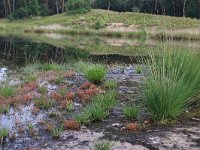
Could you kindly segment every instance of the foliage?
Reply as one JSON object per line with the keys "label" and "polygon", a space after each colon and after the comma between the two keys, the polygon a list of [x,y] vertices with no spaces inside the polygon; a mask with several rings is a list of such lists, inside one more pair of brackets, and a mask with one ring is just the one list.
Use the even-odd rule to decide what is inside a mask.
{"label": "foliage", "polygon": [[46,98],[46,97],[42,97],[36,100],[35,101],[36,106],[40,107],[38,108],[46,109],[50,108],[53,104],[53,101],[49,99]]}
{"label": "foliage", "polygon": [[116,92],[114,91],[109,91],[103,94],[99,94],[97,95],[93,98],[91,103],[82,110],[81,114],[79,114],[75,116],[75,120],[81,124],[85,124],[89,122],[90,121],[100,121],[109,115],[109,110],[113,108],[115,106],[116,102]]}
{"label": "foliage", "polygon": [[123,109],[123,113],[126,118],[131,119],[137,119],[139,112],[139,107],[135,106],[125,106]]}
{"label": "foliage", "polygon": [[95,150],[111,150],[113,146],[114,145],[110,142],[106,142],[102,141],[104,142],[97,142],[94,147],[95,147]]}
{"label": "foliage", "polygon": [[0,88],[0,95],[4,97],[5,98],[7,98],[15,95],[16,93],[16,91],[14,87],[11,87],[7,85],[6,85]]}
{"label": "foliage", "polygon": [[9,132],[10,131],[6,128],[0,128],[0,143],[2,144],[5,137],[8,136]]}
{"label": "foliage", "polygon": [[83,64],[81,67],[81,69],[86,79],[90,81],[90,82],[97,83],[101,82],[104,78],[106,74],[107,70],[106,72],[106,67],[104,65],[100,64],[91,64],[88,66],[87,64]]}
{"label": "foliage", "polygon": [[61,133],[63,130],[63,125],[55,127],[53,127],[51,128],[51,132],[54,138],[58,139],[59,138],[60,138]]}
{"label": "foliage", "polygon": [[192,100],[193,97],[199,93],[200,85],[200,61],[199,56],[190,51],[182,49],[172,50],[168,49],[163,51],[157,56],[151,55],[151,59],[147,61],[148,67],[144,87],[143,99],[149,112],[150,112],[152,117],[155,121],[164,122],[169,119],[175,119],[181,115],[187,108]]}
{"label": "foliage", "polygon": [[115,80],[108,80],[110,81],[106,81],[103,86],[107,89],[116,89],[117,87],[117,81]]}
{"label": "foliage", "polygon": [[85,13],[89,11],[90,11],[90,0],[68,0],[66,4],[67,13],[72,14],[80,14]]}

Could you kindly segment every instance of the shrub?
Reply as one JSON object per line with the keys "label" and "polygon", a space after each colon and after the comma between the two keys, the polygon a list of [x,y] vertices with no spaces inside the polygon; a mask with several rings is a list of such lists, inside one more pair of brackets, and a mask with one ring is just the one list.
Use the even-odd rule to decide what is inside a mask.
{"label": "shrub", "polygon": [[89,12],[91,8],[90,7],[90,0],[68,0],[66,4],[67,12],[67,13],[72,14],[80,14],[84,13]]}
{"label": "shrub", "polygon": [[200,85],[200,60],[198,56],[190,51],[182,50],[174,50],[172,51],[168,50],[163,52],[157,56],[152,55],[150,61],[147,60],[148,70],[145,81],[144,88],[143,98],[147,108],[151,114],[152,118],[156,121],[160,121],[161,122],[165,121],[169,119],[174,119],[181,115],[186,109],[189,105],[193,97],[199,93]]}
{"label": "shrub", "polygon": [[104,78],[106,74],[107,70],[106,72],[106,67],[104,65],[100,64],[92,64],[94,65],[90,65],[86,67],[85,67],[81,70],[83,70],[83,73],[86,79],[90,81],[90,82],[97,83],[101,82]]}
{"label": "shrub", "polygon": [[131,119],[136,119],[138,117],[139,111],[139,107],[135,106],[125,106],[123,109],[123,113],[126,118]]}

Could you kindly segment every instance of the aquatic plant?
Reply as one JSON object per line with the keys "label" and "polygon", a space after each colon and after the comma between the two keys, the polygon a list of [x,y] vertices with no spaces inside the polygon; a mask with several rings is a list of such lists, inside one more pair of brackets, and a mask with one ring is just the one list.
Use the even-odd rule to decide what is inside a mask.
{"label": "aquatic plant", "polygon": [[167,49],[156,55],[157,56],[151,55],[147,61],[148,71],[146,75],[145,83],[144,84],[143,99],[147,109],[150,113],[152,118],[156,121],[163,123],[170,119],[175,119],[181,115],[189,106],[193,100],[192,98],[199,93],[200,85],[200,61],[199,56],[190,51],[182,49],[172,50]]}
{"label": "aquatic plant", "polygon": [[4,97],[5,98],[7,98],[15,95],[16,93],[16,91],[14,87],[11,87],[7,85],[4,85],[4,86],[0,88],[0,95]]}
{"label": "aquatic plant", "polygon": [[114,144],[108,141],[103,141],[95,143],[94,148],[96,150],[112,150],[113,145]]}
{"label": "aquatic plant", "polygon": [[106,74],[107,71],[105,66],[101,64],[93,64],[87,65],[83,64],[81,67],[81,69],[86,79],[90,81],[90,82],[97,83],[101,82],[104,78]]}
{"label": "aquatic plant", "polygon": [[123,113],[126,118],[131,119],[137,119],[139,112],[139,107],[138,107],[134,105],[132,106],[127,106],[123,107]]}
{"label": "aquatic plant", "polygon": [[9,129],[5,128],[0,128],[0,143],[2,144],[5,137],[8,136],[9,132]]}

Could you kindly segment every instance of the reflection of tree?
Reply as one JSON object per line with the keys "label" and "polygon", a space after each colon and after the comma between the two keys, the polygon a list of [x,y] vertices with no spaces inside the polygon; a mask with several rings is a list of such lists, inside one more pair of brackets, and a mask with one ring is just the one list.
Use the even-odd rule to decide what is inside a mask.
{"label": "reflection of tree", "polygon": [[12,63],[23,64],[29,62],[50,62],[54,61],[59,63],[64,62],[71,60],[88,57],[89,53],[85,51],[73,48],[74,47],[69,47],[65,49],[45,44],[40,43],[26,42],[19,40],[21,39],[0,38],[0,59],[5,61],[7,63]]}

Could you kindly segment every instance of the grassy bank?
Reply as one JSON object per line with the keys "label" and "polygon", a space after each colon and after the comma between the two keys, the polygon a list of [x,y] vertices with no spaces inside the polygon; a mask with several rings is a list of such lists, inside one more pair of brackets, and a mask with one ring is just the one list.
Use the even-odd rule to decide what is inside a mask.
{"label": "grassy bank", "polygon": [[5,30],[16,30],[28,32],[46,33],[53,32],[65,34],[73,34],[96,35],[104,36],[125,37],[143,37],[147,35],[151,38],[168,38],[187,39],[200,40],[200,30],[199,32],[200,25],[200,21],[196,19],[183,18],[175,17],[163,16],[147,14],[126,12],[125,13],[121,13],[103,10],[93,10],[87,14],[77,15],[66,15],[64,12],[63,14],[46,17],[38,17],[15,21],[10,21],[6,19],[0,19],[0,29]]}

